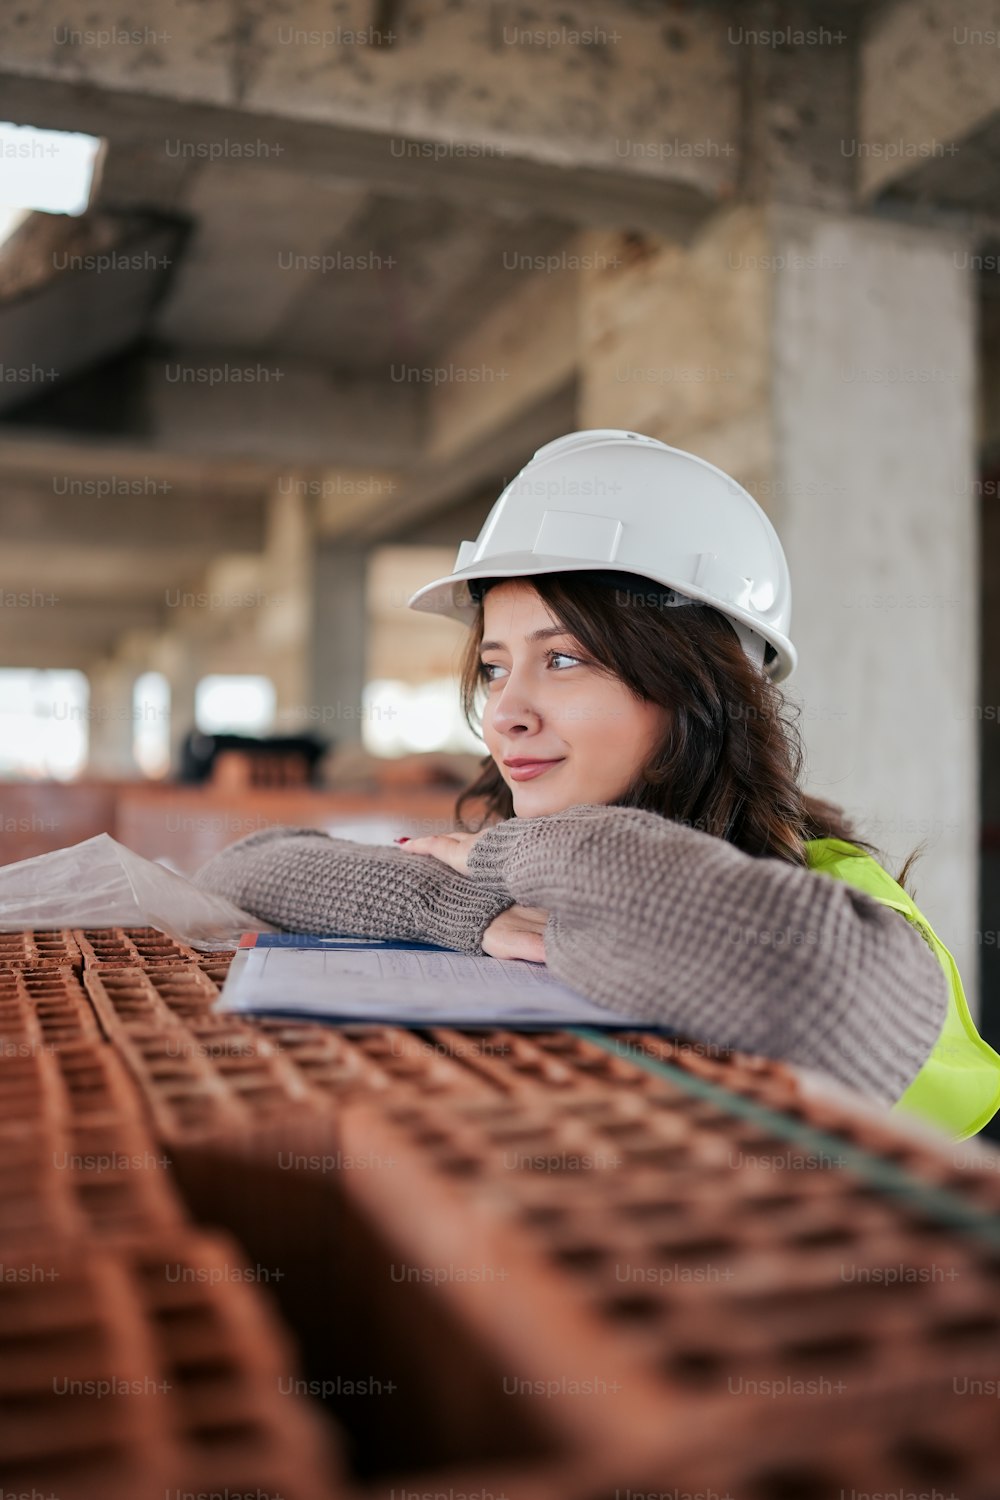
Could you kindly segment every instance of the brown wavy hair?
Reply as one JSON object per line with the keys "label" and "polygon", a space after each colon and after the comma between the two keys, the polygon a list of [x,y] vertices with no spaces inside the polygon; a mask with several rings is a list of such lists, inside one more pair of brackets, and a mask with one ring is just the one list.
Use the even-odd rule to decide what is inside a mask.
{"label": "brown wavy hair", "polygon": [[[832,837],[853,842],[884,864],[884,854],[860,836],[841,807],[805,793],[798,784],[804,757],[797,721],[801,710],[751,663],[725,614],[706,604],[676,608],[659,603],[659,586],[649,582],[650,592],[632,592],[592,580],[584,571],[534,575],[527,579],[559,624],[578,642],[591,661],[625,684],[637,698],[655,702],[671,710],[672,721],[667,735],[613,805],[640,808],[689,825],[730,842],[754,857],[775,857],[805,867],[805,840]],[[461,829],[471,832],[514,815],[512,794],[493,759],[486,756],[479,776],[458,795],[455,812]],[[480,737],[482,724],[478,694],[487,685],[480,659],[484,612],[481,603],[461,665],[461,705],[468,725]],[[908,857],[896,879],[901,886],[922,849],[919,845]],[[466,810],[479,804],[478,822],[466,822]],[[483,590],[508,579],[481,580]]]}

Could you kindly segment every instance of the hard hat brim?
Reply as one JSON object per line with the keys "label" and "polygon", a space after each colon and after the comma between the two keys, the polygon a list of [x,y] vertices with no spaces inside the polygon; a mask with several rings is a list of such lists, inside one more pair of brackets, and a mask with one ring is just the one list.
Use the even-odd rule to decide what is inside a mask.
{"label": "hard hat brim", "polygon": [[[579,558],[546,556],[532,552],[506,555],[491,559],[488,564],[474,564],[422,586],[407,601],[408,607],[420,612],[442,615],[470,627],[477,617],[478,607],[467,587],[468,581],[480,578],[513,578],[561,572],[603,571],[608,567],[606,562],[584,563]],[[669,577],[659,571],[635,576],[649,577],[651,582],[674,589],[690,598],[709,605],[753,631],[771,646],[776,654],[761,670],[774,684],[783,681],[793,672],[797,664],[797,652],[789,639],[780,632],[762,624],[759,617],[734,605],[721,606],[717,598],[678,577]]]}

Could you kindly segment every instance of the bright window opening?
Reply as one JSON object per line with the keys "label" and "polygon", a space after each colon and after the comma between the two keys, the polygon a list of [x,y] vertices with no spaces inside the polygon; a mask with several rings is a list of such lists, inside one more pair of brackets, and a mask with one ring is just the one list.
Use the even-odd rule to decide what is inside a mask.
{"label": "bright window opening", "polygon": [[82,772],[87,759],[89,739],[89,684],[84,674],[76,670],[8,670],[0,670],[0,776],[9,778],[70,780]]}
{"label": "bright window opening", "polygon": [[133,753],[135,761],[144,774],[153,778],[161,778],[168,773],[170,766],[170,689],[168,681],[162,673],[151,671],[143,674],[136,680],[133,691]]}
{"label": "bright window opening", "polygon": [[367,683],[363,696],[362,741],[365,749],[375,755],[394,756],[426,751],[466,752],[482,755],[485,751],[484,742],[470,731],[461,713],[458,683],[453,677],[432,680],[416,686],[392,679],[378,679]]}
{"label": "bright window opening", "polygon": [[87,210],[101,139],[82,133],[47,130],[0,121],[0,206],[22,210],[35,210],[79,216]]}
{"label": "bright window opening", "polygon": [[276,694],[273,682],[266,677],[249,675],[208,675],[197,684],[195,696],[195,716],[197,729],[207,734],[228,732],[250,735],[269,734],[273,729],[276,707]]}

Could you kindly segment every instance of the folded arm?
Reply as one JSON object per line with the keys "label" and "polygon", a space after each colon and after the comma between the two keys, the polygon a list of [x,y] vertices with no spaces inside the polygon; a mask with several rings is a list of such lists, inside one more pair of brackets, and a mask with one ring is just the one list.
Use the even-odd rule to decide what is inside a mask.
{"label": "folded arm", "polygon": [[555,976],[596,1003],[706,1041],[821,1069],[886,1104],[899,1098],[927,1058],[944,1023],[948,983],[935,953],[905,917],[845,883],[778,859],[752,857],[722,839],[643,810],[582,804],[555,815],[507,820],[483,832],[468,854],[469,873],[488,888],[505,890],[513,901],[550,910],[544,937],[547,964]]}
{"label": "folded arm", "polygon": [[256,831],[220,852],[197,872],[193,880],[204,889],[223,895],[246,911],[277,927],[323,935],[341,933],[378,938],[431,942],[472,954],[481,954],[481,938],[488,925],[514,901],[482,880],[474,881],[437,860],[419,859],[391,846],[363,844],[308,829],[281,827]]}

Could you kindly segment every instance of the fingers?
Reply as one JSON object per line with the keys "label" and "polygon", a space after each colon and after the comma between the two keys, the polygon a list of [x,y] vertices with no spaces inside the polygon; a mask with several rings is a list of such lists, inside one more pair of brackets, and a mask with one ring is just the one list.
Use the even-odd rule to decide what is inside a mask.
{"label": "fingers", "polygon": [[449,865],[461,874],[468,875],[468,854],[478,835],[461,833],[451,833],[419,836],[407,839],[402,846],[403,852],[429,855]]}
{"label": "fingers", "polygon": [[522,937],[522,950],[517,956],[528,961],[542,964],[546,963],[546,958],[543,939],[541,934],[534,934],[524,933]]}
{"label": "fingers", "polygon": [[546,962],[543,940],[540,934],[525,932],[500,933],[492,937],[485,935],[482,944],[484,953],[499,959],[519,959],[542,964]]}
{"label": "fingers", "polygon": [[517,958],[539,963],[546,963],[543,935],[543,929],[549,913],[537,908],[521,908],[514,906],[501,913],[487,929],[481,941],[482,950],[490,956],[503,959]]}
{"label": "fingers", "polygon": [[402,847],[404,852],[434,857],[456,869],[461,873],[466,873],[464,854],[455,840],[445,835],[426,835],[408,839]]}

